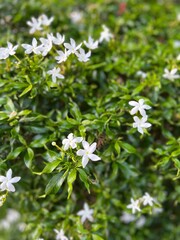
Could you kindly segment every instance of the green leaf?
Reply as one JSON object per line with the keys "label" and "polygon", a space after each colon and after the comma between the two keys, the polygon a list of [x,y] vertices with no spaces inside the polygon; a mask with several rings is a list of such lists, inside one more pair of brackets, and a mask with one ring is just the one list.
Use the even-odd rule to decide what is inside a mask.
{"label": "green leaf", "polygon": [[76,169],[72,169],[74,170],[71,170],[69,174],[67,179],[68,187],[68,200],[71,195],[73,188],[73,183],[76,179],[77,174],[77,170]]}
{"label": "green leaf", "polygon": [[31,148],[27,148],[27,151],[24,157],[24,161],[26,165],[30,170],[32,166],[32,161],[34,157],[34,153],[32,149]]}
{"label": "green leaf", "polygon": [[96,234],[92,234],[92,236],[93,240],[103,240],[105,239],[100,236]]}
{"label": "green leaf", "polygon": [[18,157],[21,152],[25,149],[24,146],[19,147],[15,148],[15,150],[9,153],[7,157],[7,160],[14,159]]}
{"label": "green leaf", "polygon": [[179,149],[175,151],[174,150],[171,154],[171,157],[176,157],[180,155],[180,149]]}
{"label": "green leaf", "polygon": [[135,148],[131,145],[127,143],[123,142],[121,142],[120,145],[123,149],[129,153],[131,153],[136,154],[137,152]]}
{"label": "green leaf", "polygon": [[88,191],[88,193],[90,193],[89,182],[89,181],[88,177],[86,173],[83,169],[79,168],[76,170],[78,170],[80,179],[84,184],[86,188]]}
{"label": "green leaf", "polygon": [[58,159],[52,162],[48,163],[47,164],[43,170],[42,173],[50,173],[58,166],[61,161],[62,160]]}
{"label": "green leaf", "polygon": [[18,96],[21,97],[30,91],[31,91],[32,87],[31,83],[27,88],[25,88],[23,92]]}
{"label": "green leaf", "polygon": [[52,177],[47,185],[45,190],[45,194],[47,195],[53,192],[54,194],[57,193],[65,180],[67,176],[68,172],[68,169],[65,173],[64,171],[64,175],[63,172],[59,172],[59,173]]}

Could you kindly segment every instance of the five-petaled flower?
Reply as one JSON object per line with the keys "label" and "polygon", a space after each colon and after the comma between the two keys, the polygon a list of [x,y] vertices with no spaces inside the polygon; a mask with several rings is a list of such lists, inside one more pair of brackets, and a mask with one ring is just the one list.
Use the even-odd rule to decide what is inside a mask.
{"label": "five-petaled flower", "polygon": [[93,153],[96,149],[96,145],[98,145],[94,142],[93,144],[89,145],[90,144],[86,141],[82,141],[82,144],[84,149],[80,149],[77,151],[77,155],[80,156],[82,156],[82,165],[84,169],[89,161],[89,159],[93,161],[97,161],[101,160],[101,158],[94,154]]}
{"label": "five-petaled flower", "polygon": [[91,56],[91,51],[90,51],[86,53],[85,54],[85,50],[81,48],[80,47],[79,51],[78,51],[75,53],[78,58],[79,61],[82,62],[87,62],[88,61],[90,56]]}
{"label": "five-petaled flower", "polygon": [[130,112],[131,115],[133,115],[137,113],[139,111],[140,113],[143,117],[147,115],[146,114],[145,110],[151,109],[152,108],[148,105],[144,104],[144,100],[142,99],[141,98],[138,102],[134,101],[130,101],[129,104],[129,105],[134,106]]}
{"label": "five-petaled flower", "polygon": [[66,48],[65,51],[66,52],[60,51],[62,50],[56,52],[59,54],[59,55],[54,58],[59,62],[57,63],[65,62],[67,59],[69,55],[67,52]]}
{"label": "five-petaled flower", "polygon": [[79,216],[81,216],[81,219],[82,225],[86,220],[87,219],[92,222],[94,221],[93,216],[92,217],[94,210],[92,209],[90,209],[87,203],[84,203],[84,209],[79,211],[77,214]]}
{"label": "five-petaled flower", "polygon": [[101,26],[103,27],[103,30],[100,35],[99,42],[101,42],[105,40],[105,41],[109,42],[112,37],[113,39],[113,34],[110,32],[109,27],[108,29],[105,25]]}
{"label": "five-petaled flower", "polygon": [[68,239],[65,235],[63,229],[57,230],[58,229],[54,229],[54,231],[56,234],[56,240],[68,240]]}
{"label": "five-petaled flower", "polygon": [[142,134],[144,133],[144,129],[147,128],[148,128],[152,125],[150,123],[146,122],[147,120],[147,115],[141,118],[141,119],[138,117],[137,116],[133,117],[134,121],[133,126],[133,128],[137,128],[138,132],[140,132]]}
{"label": "five-petaled flower", "polygon": [[149,195],[150,194],[146,192],[144,196],[142,197],[143,203],[144,206],[148,205],[153,206],[154,198]]}
{"label": "five-petaled flower", "polygon": [[97,48],[98,46],[98,39],[97,41],[93,41],[95,40],[90,36],[89,35],[88,42],[84,41],[84,43],[86,47],[92,50]]}
{"label": "five-petaled flower", "polygon": [[132,213],[135,214],[137,210],[138,211],[142,211],[141,210],[139,206],[139,200],[134,200],[132,197],[131,199],[131,204],[127,205],[127,206],[128,209],[132,209]]}
{"label": "five-petaled flower", "polygon": [[81,47],[82,43],[78,45],[76,45],[76,43],[74,39],[70,38],[70,43],[64,43],[65,48],[69,51],[66,52],[70,55],[72,53],[76,53],[77,50]]}
{"label": "five-petaled flower", "polygon": [[9,169],[6,174],[6,176],[0,176],[0,183],[1,181],[0,190],[2,191],[6,191],[4,190],[11,192],[15,192],[15,186],[14,188],[13,183],[17,183],[21,178],[22,177],[13,177],[12,179],[12,171],[13,170]]}
{"label": "five-petaled flower", "polygon": [[72,149],[75,149],[77,146],[76,142],[77,143],[78,143],[82,142],[83,138],[81,137],[74,137],[73,133],[71,133],[66,137],[68,138],[63,139],[62,143],[63,145],[64,150],[68,150],[71,146]]}
{"label": "five-petaled flower", "polygon": [[42,30],[41,23],[39,20],[33,17],[32,16],[31,21],[27,21],[27,25],[31,27],[29,31],[30,34],[33,34],[34,32]]}
{"label": "five-petaled flower", "polygon": [[58,68],[54,67],[53,69],[48,71],[47,73],[52,76],[52,80],[55,84],[56,82],[56,78],[63,79],[64,79],[64,77],[61,73],[60,75],[60,68]]}
{"label": "five-petaled flower", "polygon": [[40,47],[42,47],[37,45],[37,40],[34,38],[33,37],[32,44],[33,45],[27,44],[22,44],[22,46],[25,50],[26,55],[27,54],[31,54],[32,52],[36,54],[41,54],[41,52]]}
{"label": "five-petaled flower", "polygon": [[168,69],[164,69],[164,72],[163,77],[171,81],[175,81],[173,80],[176,79],[180,78],[180,75],[178,75],[175,73],[179,70],[175,68],[170,71]]}

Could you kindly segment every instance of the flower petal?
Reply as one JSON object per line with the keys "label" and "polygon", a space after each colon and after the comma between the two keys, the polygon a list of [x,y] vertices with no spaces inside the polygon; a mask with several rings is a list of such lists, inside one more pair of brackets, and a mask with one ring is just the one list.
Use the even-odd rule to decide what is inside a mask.
{"label": "flower petal", "polygon": [[86,155],[84,155],[82,159],[82,164],[83,168],[85,168],[89,160],[88,156]]}
{"label": "flower petal", "polygon": [[11,192],[15,192],[15,188],[9,181],[7,184],[7,190]]}
{"label": "flower petal", "polygon": [[18,183],[16,182],[20,181],[21,177],[14,177],[8,182],[13,183]]}
{"label": "flower petal", "polygon": [[88,150],[87,149],[89,150],[89,143],[88,142],[84,140],[83,142],[82,140],[82,144],[84,148],[84,149]]}
{"label": "flower petal", "polygon": [[95,141],[94,143],[90,145],[89,149],[89,153],[93,153],[96,149],[96,147],[97,143]]}
{"label": "flower petal", "polygon": [[88,154],[88,157],[93,161],[97,161],[101,160],[101,158],[94,154]]}
{"label": "flower petal", "polygon": [[81,149],[80,149],[75,153],[79,156],[83,156],[85,154],[85,150]]}
{"label": "flower petal", "polygon": [[10,180],[12,177],[12,169],[9,169],[6,174],[7,179]]}

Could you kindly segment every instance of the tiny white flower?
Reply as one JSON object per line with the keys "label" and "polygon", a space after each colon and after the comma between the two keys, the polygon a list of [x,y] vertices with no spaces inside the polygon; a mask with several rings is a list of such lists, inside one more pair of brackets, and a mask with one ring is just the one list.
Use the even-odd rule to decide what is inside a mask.
{"label": "tiny white flower", "polygon": [[0,190],[2,191],[6,191],[4,190],[11,192],[15,192],[15,186],[14,188],[13,183],[17,183],[21,178],[22,177],[13,177],[12,179],[12,171],[13,170],[9,169],[6,174],[6,176],[0,176],[0,183],[1,181]]}
{"label": "tiny white flower", "polygon": [[55,84],[56,82],[56,78],[64,79],[64,77],[61,73],[60,75],[60,68],[58,68],[54,67],[53,69],[48,71],[47,73],[52,76],[52,79]]}
{"label": "tiny white flower", "polygon": [[81,219],[82,225],[86,220],[87,219],[92,222],[94,221],[93,216],[92,217],[94,210],[92,209],[90,209],[87,203],[84,203],[84,209],[79,211],[77,214],[79,216],[81,216]]}
{"label": "tiny white flower", "polygon": [[164,72],[163,77],[171,81],[175,81],[173,80],[176,79],[180,78],[180,75],[176,75],[176,72],[179,70],[175,68],[170,71],[168,69],[164,69]]}
{"label": "tiny white flower", "polygon": [[67,51],[68,54],[75,53],[76,53],[77,50],[81,47],[82,43],[78,45],[76,45],[76,43],[74,39],[70,38],[70,43],[64,43],[65,48],[69,51]]}
{"label": "tiny white flower", "polygon": [[74,11],[70,13],[70,18],[73,23],[79,23],[82,19],[83,15],[82,12],[78,11]]}
{"label": "tiny white flower", "polygon": [[123,212],[123,214],[120,218],[122,222],[127,223],[127,224],[134,221],[136,219],[135,216],[129,213]]}
{"label": "tiny white flower", "polygon": [[17,53],[15,51],[17,50],[18,46],[18,45],[13,46],[13,44],[9,42],[7,42],[7,50],[8,48],[9,55],[13,55]]}
{"label": "tiny white flower", "polygon": [[85,167],[89,161],[89,159],[93,161],[97,161],[101,160],[101,158],[94,154],[93,153],[96,149],[96,145],[98,145],[94,142],[93,144],[89,145],[90,144],[86,141],[82,141],[82,144],[84,149],[80,149],[77,151],[77,155],[80,156],[82,156],[82,165],[84,169]]}
{"label": "tiny white flower", "polygon": [[142,197],[143,203],[144,206],[148,205],[153,206],[154,198],[153,198],[149,195],[150,194],[146,192],[144,196]]}
{"label": "tiny white flower", "polygon": [[53,36],[52,40],[55,45],[60,45],[64,42],[65,38],[65,36],[60,34],[61,33],[56,33],[56,37]]}
{"label": "tiny white flower", "polygon": [[65,62],[67,59],[69,55],[66,50],[65,48],[65,52],[61,51],[62,50],[56,52],[59,54],[59,55],[54,58],[59,62],[57,63]]}
{"label": "tiny white flower", "polygon": [[140,132],[142,134],[144,133],[144,129],[147,128],[148,128],[152,125],[150,123],[146,122],[147,120],[147,115],[145,116],[140,119],[136,116],[132,118],[134,119],[133,128],[137,128],[138,132]]}
{"label": "tiny white flower", "polygon": [[97,48],[98,46],[98,39],[97,41],[93,41],[95,40],[90,36],[89,35],[88,42],[84,41],[84,43],[86,47],[92,50]]}
{"label": "tiny white flower", "polygon": [[76,142],[77,143],[78,143],[82,142],[83,138],[81,137],[74,137],[73,133],[71,133],[66,137],[68,138],[63,139],[62,143],[64,147],[63,146],[64,150],[68,150],[71,146],[72,149],[75,149],[77,146]]}
{"label": "tiny white flower", "polygon": [[140,71],[137,72],[136,75],[144,79],[147,77],[147,74],[144,72],[140,70]]}
{"label": "tiny white flower", "polygon": [[41,14],[43,15],[39,16],[38,20],[40,23],[41,24],[45,26],[49,26],[52,22],[54,19],[54,17],[48,18],[45,14]]}
{"label": "tiny white flower", "polygon": [[131,205],[130,203],[127,207],[128,209],[132,209],[132,213],[135,214],[137,210],[138,211],[142,211],[141,210],[139,206],[139,200],[134,200],[132,197],[131,199]]}
{"label": "tiny white flower", "polygon": [[57,230],[58,229],[54,229],[54,231],[56,234],[56,240],[68,240],[68,239],[64,234],[64,233],[63,229]]}
{"label": "tiny white flower", "polygon": [[101,26],[103,27],[103,30],[100,34],[99,42],[101,42],[105,40],[105,41],[109,42],[112,37],[113,39],[113,34],[110,32],[109,27],[108,29],[105,25]]}
{"label": "tiny white flower", "polygon": [[29,31],[30,34],[33,34],[34,32],[42,30],[41,23],[39,20],[33,17],[32,16],[31,21],[27,21],[27,25],[29,25],[31,27]]}
{"label": "tiny white flower", "polygon": [[5,59],[7,59],[9,56],[9,50],[6,48],[2,47],[1,49],[0,47],[0,60]]}
{"label": "tiny white flower", "polygon": [[144,104],[144,100],[142,99],[141,98],[138,102],[134,101],[130,101],[129,104],[129,105],[133,106],[132,110],[130,112],[131,115],[133,115],[137,113],[139,111],[142,116],[146,116],[146,111],[144,111],[152,108],[148,105]]}
{"label": "tiny white flower", "polygon": [[27,54],[31,54],[32,52],[36,54],[41,54],[40,47],[42,46],[37,46],[37,40],[34,38],[33,37],[32,44],[33,45],[27,44],[22,44],[22,46],[25,50],[26,55]]}
{"label": "tiny white flower", "polygon": [[79,61],[81,62],[85,62],[89,61],[89,57],[91,56],[91,51],[90,51],[86,53],[85,54],[85,50],[81,48],[75,53],[78,58]]}
{"label": "tiny white flower", "polygon": [[42,56],[46,56],[50,50],[51,50],[53,45],[52,44],[52,37],[49,33],[47,36],[47,38],[40,38],[40,42],[43,43],[39,46],[39,50],[41,51]]}

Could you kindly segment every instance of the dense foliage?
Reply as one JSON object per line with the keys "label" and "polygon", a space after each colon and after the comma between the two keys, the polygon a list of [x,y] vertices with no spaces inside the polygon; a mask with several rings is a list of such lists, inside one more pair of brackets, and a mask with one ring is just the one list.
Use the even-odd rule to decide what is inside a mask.
{"label": "dense foliage", "polygon": [[[180,73],[180,65],[177,58],[180,47],[180,8],[174,1],[150,1],[134,0],[124,1],[114,0],[78,1],[8,0],[0,2],[0,48],[6,48],[8,42],[18,46],[16,53],[0,60],[0,175],[5,176],[8,170],[12,168],[12,177],[21,176],[15,185],[15,192],[1,190],[0,225],[0,240],[15,240],[22,239],[37,240],[41,238],[45,240],[58,239],[56,230],[63,230],[68,239],[100,240],[104,239],[113,240],[140,240],[147,239],[178,240],[180,235],[179,216],[180,187],[178,182],[180,175],[180,78],[172,79],[165,78],[165,70],[179,69],[176,74]],[[108,41],[101,41],[96,49],[92,50],[91,56],[87,62],[79,61],[73,53],[67,60],[58,64],[56,59],[57,51],[64,50],[64,46],[54,45],[47,55],[35,54],[26,54],[22,44],[31,44],[33,39],[46,38],[48,33],[63,33],[67,44],[72,37],[78,45],[91,36],[95,40],[99,40],[104,24],[112,35]],[[97,143],[95,154],[102,160],[90,161],[83,169],[82,158],[76,151],[82,149],[82,143],[77,143],[77,148],[63,149],[62,142],[71,132],[76,137],[81,137],[90,144]],[[151,108],[147,110],[149,126],[142,134],[133,127],[133,117],[130,113],[132,107],[128,102],[143,99]],[[50,25],[30,34],[27,22],[33,17],[37,18],[43,14],[54,18]],[[142,199],[146,192],[153,198],[153,206],[140,204],[141,210],[134,213],[127,207],[132,199]],[[93,211],[93,218],[84,222],[78,214],[83,208],[85,202]],[[64,78],[53,80],[48,72],[55,67],[59,67]],[[88,53],[88,49],[83,43],[82,48]],[[141,119],[141,113],[135,114]]]}

